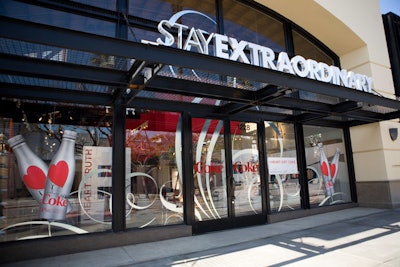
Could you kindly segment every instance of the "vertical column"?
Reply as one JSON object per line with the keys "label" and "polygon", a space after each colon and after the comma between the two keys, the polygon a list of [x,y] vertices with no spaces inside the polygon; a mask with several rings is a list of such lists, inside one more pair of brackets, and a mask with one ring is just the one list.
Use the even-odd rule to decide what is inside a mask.
{"label": "vertical column", "polygon": [[294,48],[293,35],[292,28],[290,23],[285,22],[283,25],[284,29],[284,34],[285,40],[286,50],[290,58],[291,57],[295,55]]}
{"label": "vertical column", "polygon": [[299,174],[299,180],[301,191],[300,190],[301,198],[301,205],[303,209],[310,209],[309,194],[308,188],[308,184],[306,168],[307,167],[306,162],[305,149],[304,138],[303,127],[301,123],[297,122],[294,123],[295,137],[296,146]]}
{"label": "vertical column", "polygon": [[233,175],[232,156],[232,141],[230,131],[231,133],[230,126],[230,121],[228,120],[224,120],[224,134],[225,152],[226,172],[227,194],[228,216],[232,218],[233,217],[235,216],[235,201],[234,188],[235,184]]}
{"label": "vertical column", "polygon": [[128,27],[127,23],[123,14],[126,14],[126,17],[129,17],[127,16],[128,12],[129,0],[117,0],[116,4],[116,8],[118,13],[118,21],[116,27],[116,36],[117,38],[126,39],[128,38]]}
{"label": "vertical column", "polygon": [[262,204],[262,212],[265,214],[270,213],[270,207],[269,194],[266,193],[269,192],[268,180],[269,172],[267,166],[267,153],[266,142],[265,125],[265,121],[261,121],[257,123],[258,136],[259,158],[259,171],[261,184]]}
{"label": "vertical column", "polygon": [[195,222],[194,203],[194,191],[193,170],[193,166],[192,135],[192,124],[191,117],[186,111],[181,114],[182,127],[181,125],[182,145],[182,157],[183,175],[182,180],[183,184],[184,204],[183,208],[184,214],[184,220],[187,225],[191,225]]}
{"label": "vertical column", "polygon": [[218,33],[223,34],[224,34],[224,24],[223,13],[223,9],[222,0],[218,0],[216,1],[215,2],[216,13],[217,29]]}
{"label": "vertical column", "polygon": [[[126,229],[125,210],[125,168],[126,170],[125,161],[125,140],[126,108],[123,94],[119,93],[115,96],[118,96],[113,105],[112,141],[112,228],[114,232],[124,231]],[[123,14],[128,14],[128,0],[117,0],[116,5],[116,9],[118,13],[118,21],[116,25],[116,30],[115,37],[123,39],[127,39],[128,26],[124,18]],[[125,61],[125,59],[119,58],[115,60]],[[125,89],[119,89],[115,92],[120,92]]]}
{"label": "vertical column", "polygon": [[349,127],[345,127],[343,130],[346,157],[347,164],[349,177],[349,183],[350,187],[351,199],[353,202],[357,202],[357,195],[356,184],[355,175],[354,164],[352,148],[350,133],[350,131]]}
{"label": "vertical column", "polygon": [[125,212],[125,168],[126,170],[125,161],[125,140],[126,108],[121,97],[114,102],[113,111],[112,138],[112,228],[114,232],[124,231],[126,229]]}

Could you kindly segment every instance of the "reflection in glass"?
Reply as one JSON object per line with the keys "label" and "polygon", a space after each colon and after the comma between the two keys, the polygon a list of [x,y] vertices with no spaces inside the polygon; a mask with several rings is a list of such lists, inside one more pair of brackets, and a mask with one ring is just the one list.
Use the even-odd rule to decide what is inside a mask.
{"label": "reflection in glass", "polygon": [[238,1],[228,0],[224,0],[223,3],[225,34],[230,37],[236,38],[239,42],[242,40],[271,48],[275,52],[280,52],[285,50],[285,43],[282,23],[265,14],[262,13],[243,4]]}
{"label": "reflection in glass", "polygon": [[[87,233],[103,231],[111,229],[111,181],[112,177],[111,148],[111,128],[104,126],[92,126],[90,118],[85,116],[86,122],[79,125],[73,124],[73,115],[65,112],[62,105],[54,105],[50,110],[48,106],[42,105],[32,107],[18,103],[15,109],[10,106],[12,117],[2,117],[0,121],[1,139],[0,164],[1,168],[0,187],[0,227],[1,231],[0,240],[7,241],[40,238],[44,237]],[[62,139],[67,130],[77,134],[73,149],[66,154],[58,154],[59,162],[55,165],[50,164],[60,150]],[[56,219],[43,220],[39,215],[44,206],[61,206],[67,205],[65,213]],[[24,158],[27,154],[17,156],[18,145],[11,141],[21,137],[26,144],[26,148],[32,156],[28,159]],[[41,179],[51,180],[55,187],[59,188],[63,195],[50,194],[46,191],[45,186]],[[75,164],[71,191],[67,187],[67,174],[65,166],[67,161],[68,166]],[[94,111],[98,114],[106,110],[98,106]],[[33,194],[35,190],[42,197],[38,200]],[[86,115],[90,114],[93,110],[86,108]],[[7,101],[2,101],[3,106],[7,105]]]}
{"label": "reflection in glass", "polygon": [[[66,104],[45,105],[2,101],[2,116],[0,122],[0,140],[1,144],[0,163],[0,241],[6,241],[106,231],[111,229],[112,221],[112,145],[111,127],[109,121],[112,117],[112,108],[103,106],[66,108]],[[129,109],[127,113],[126,126],[126,189],[124,193],[126,197],[126,223],[128,228],[140,228],[152,226],[183,223],[183,202],[182,187],[180,114],[171,112],[145,111]],[[48,166],[60,149],[61,140],[66,130],[77,132],[74,150],[75,169],[72,187],[68,197],[68,204],[65,219],[53,220],[43,220],[39,214],[42,204],[39,198],[33,199],[32,190],[38,190],[48,205],[64,205],[63,197],[52,197],[44,191],[44,183],[36,181],[50,179],[57,187],[63,187],[65,170],[63,163]],[[20,134],[31,152],[48,167],[44,168],[26,165],[22,157],[16,158],[16,146],[10,147],[7,140]],[[21,164],[28,167],[19,168]]]}
{"label": "reflection in glass", "polygon": [[296,150],[293,124],[274,122],[265,122],[266,140],[267,153],[269,177],[268,182],[270,206],[272,212],[279,212],[287,210],[300,209],[300,189],[298,177],[298,172],[296,156]]}
{"label": "reflection in glass", "polygon": [[304,126],[304,135],[307,169],[307,173],[309,196],[311,206],[320,206],[337,204],[351,201],[349,179],[347,169],[347,164],[345,156],[345,149],[342,130],[333,128],[312,126]]}
{"label": "reflection in glass", "polygon": [[223,121],[217,120],[193,118],[192,123],[193,131],[192,136],[193,144],[194,180],[195,193],[194,195],[196,220],[212,220],[227,217],[226,179],[225,170],[224,140],[223,129]]}
{"label": "reflection in glass", "polygon": [[334,59],[326,53],[323,51],[316,45],[307,39],[301,34],[293,29],[293,39],[295,51],[295,54],[303,56],[306,59],[311,59],[316,61],[325,63],[329,65],[334,65]]}
{"label": "reflection in glass", "polygon": [[[115,36],[115,30],[116,26],[115,23],[103,20],[83,16],[57,10],[34,5],[32,2],[28,5],[17,1],[7,0],[2,0],[0,6],[0,15],[15,18],[32,22],[44,24],[74,30],[106,36],[113,37]],[[102,1],[106,4],[110,1]]]}
{"label": "reflection in glass", "polygon": [[234,182],[233,186],[234,190],[234,201],[235,215],[237,216],[249,214],[256,214],[262,212],[261,189],[259,169],[259,154],[257,142],[257,124],[250,122],[239,122],[231,121],[232,143],[232,156],[233,174]]}
{"label": "reflection in glass", "polygon": [[126,221],[127,227],[143,228],[149,226],[164,225],[180,223],[183,221],[183,207],[181,153],[180,143],[181,145],[180,114],[173,112],[166,112],[150,110],[127,109],[126,128],[126,141],[130,170],[126,176]]}
{"label": "reflection in glass", "polygon": [[[172,0],[154,0],[150,1],[146,0],[130,0],[129,11],[130,15],[138,17],[157,22],[157,23],[163,20],[168,20],[175,14],[184,10],[195,10],[204,14],[210,17],[215,21],[215,2],[212,0],[195,1],[189,0],[176,1]],[[179,19],[179,23],[191,27],[204,30],[210,32],[216,32],[216,24],[209,21],[203,17],[195,14],[187,14]]]}

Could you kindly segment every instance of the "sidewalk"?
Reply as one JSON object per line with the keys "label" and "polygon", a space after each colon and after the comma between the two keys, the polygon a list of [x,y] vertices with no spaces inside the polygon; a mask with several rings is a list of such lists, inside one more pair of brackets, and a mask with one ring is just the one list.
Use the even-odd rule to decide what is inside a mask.
{"label": "sidewalk", "polygon": [[238,266],[336,266],[400,266],[400,209],[389,210],[365,208],[352,208],[343,210],[272,224],[209,233],[201,235],[135,245],[100,250],[13,263],[3,266],[55,266],[59,267],[70,266],[132,266],[141,267],[174,266],[187,267],[191,266],[202,267],[227,266],[231,267]]}

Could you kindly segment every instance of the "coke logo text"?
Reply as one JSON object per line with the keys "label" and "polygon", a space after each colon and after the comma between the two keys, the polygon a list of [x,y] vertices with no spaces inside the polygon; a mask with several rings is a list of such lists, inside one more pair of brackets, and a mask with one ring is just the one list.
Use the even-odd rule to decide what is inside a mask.
{"label": "coke logo text", "polygon": [[210,165],[206,165],[206,164],[201,162],[197,162],[194,166],[194,168],[195,172],[200,173],[212,173],[221,174],[224,167],[222,164],[217,164],[211,163]]}
{"label": "coke logo text", "polygon": [[250,162],[244,163],[240,161],[238,161],[234,163],[233,168],[234,173],[239,173],[250,172],[254,173],[258,172],[258,164],[257,164]]}
{"label": "coke logo text", "polygon": [[52,198],[51,194],[44,194],[42,201],[42,204],[45,204],[53,206],[67,207],[68,201],[68,200],[61,196],[53,197]]}
{"label": "coke logo text", "polygon": [[[222,174],[222,173],[224,169],[224,165],[222,164],[216,164],[214,163],[206,164],[203,162],[197,162],[194,166],[194,171],[197,173],[203,174],[205,173]],[[253,173],[257,173],[259,168],[258,164],[251,162],[244,162],[238,161],[233,164],[233,169],[234,173],[243,173],[248,172]]]}

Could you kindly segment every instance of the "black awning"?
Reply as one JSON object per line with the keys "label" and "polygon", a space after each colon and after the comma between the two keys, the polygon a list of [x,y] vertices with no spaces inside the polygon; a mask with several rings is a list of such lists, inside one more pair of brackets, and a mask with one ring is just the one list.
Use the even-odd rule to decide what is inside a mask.
{"label": "black awning", "polygon": [[256,66],[163,46],[156,46],[75,31],[0,16],[0,90],[2,98],[15,98],[97,105],[111,105],[116,97],[125,97],[128,106],[151,107],[179,110],[191,110],[217,116],[229,115],[234,116],[250,115],[283,120],[295,120],[306,123],[315,123],[355,125],[400,118],[400,102],[379,95],[300,77]]}

